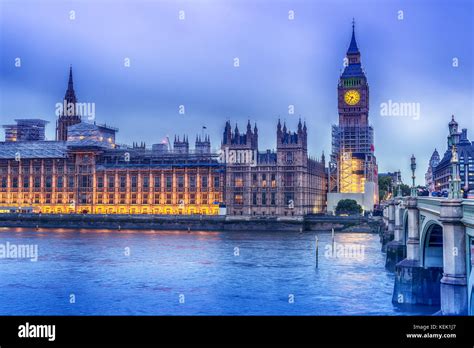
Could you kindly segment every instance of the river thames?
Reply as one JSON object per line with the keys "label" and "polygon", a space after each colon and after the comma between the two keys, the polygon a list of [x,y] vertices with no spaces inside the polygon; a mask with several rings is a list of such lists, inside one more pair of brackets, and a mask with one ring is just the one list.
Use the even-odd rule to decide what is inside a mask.
{"label": "river thames", "polygon": [[[397,309],[391,302],[394,280],[394,275],[384,269],[385,256],[382,252],[378,234],[342,233],[335,236],[337,245],[363,246],[363,254],[358,257],[343,254],[334,256],[326,250],[331,243],[331,234],[318,232],[293,233],[283,232],[223,232],[131,231],[44,229],[39,230],[8,228],[0,228],[0,245],[37,245],[38,258],[36,262],[26,258],[0,258],[0,315],[420,315],[429,315],[436,312],[436,308]],[[319,238],[318,268],[315,267],[315,235]]]}

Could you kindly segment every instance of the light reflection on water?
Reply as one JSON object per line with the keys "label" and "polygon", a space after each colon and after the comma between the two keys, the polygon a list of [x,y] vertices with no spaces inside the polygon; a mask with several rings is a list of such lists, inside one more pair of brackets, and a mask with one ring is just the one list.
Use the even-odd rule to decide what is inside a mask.
{"label": "light reflection on water", "polygon": [[[0,229],[0,243],[39,244],[39,261],[0,259],[0,314],[5,315],[392,315],[433,314],[437,308],[416,308],[404,313],[391,304],[394,276],[384,269],[385,256],[381,253],[378,235],[356,233],[336,234],[336,243],[364,245],[364,259],[325,257],[325,247],[331,243],[331,233],[318,233],[319,247],[318,269],[315,265],[315,233],[245,232],[198,232],[156,231],[62,230]],[[69,304],[70,293],[76,296],[76,304]],[[180,294],[184,295],[185,303],[178,302]],[[294,296],[294,303],[289,303],[290,294]],[[125,255],[126,248],[130,248],[130,256]]]}

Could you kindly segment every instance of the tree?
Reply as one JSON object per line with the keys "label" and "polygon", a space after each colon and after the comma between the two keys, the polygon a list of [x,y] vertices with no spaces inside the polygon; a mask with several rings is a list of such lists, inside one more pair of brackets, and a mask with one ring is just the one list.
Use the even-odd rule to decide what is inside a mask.
{"label": "tree", "polygon": [[409,196],[411,194],[411,190],[410,186],[409,186],[406,184],[401,184],[402,197],[403,196]]}
{"label": "tree", "polygon": [[[388,198],[388,193],[392,191],[392,197],[394,197],[398,195],[398,186],[393,182],[392,177],[388,176],[379,176],[378,178],[379,192],[379,196],[380,200],[384,200]],[[405,184],[400,185],[402,196],[409,196],[411,193],[411,189],[409,185]]]}
{"label": "tree", "polygon": [[342,214],[355,215],[360,215],[362,212],[362,208],[355,200],[351,199],[344,199],[339,201],[336,207],[336,214],[338,215]]}
{"label": "tree", "polygon": [[380,200],[382,200],[386,199],[392,183],[392,180],[390,176],[379,176],[378,179],[379,192],[379,196]]}

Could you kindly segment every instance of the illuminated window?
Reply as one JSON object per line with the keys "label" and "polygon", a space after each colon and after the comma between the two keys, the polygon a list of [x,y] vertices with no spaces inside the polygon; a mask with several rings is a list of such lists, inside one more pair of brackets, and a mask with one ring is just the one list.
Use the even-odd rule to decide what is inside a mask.
{"label": "illuminated window", "polygon": [[243,195],[241,194],[234,194],[234,204],[242,205],[243,203]]}
{"label": "illuminated window", "polygon": [[267,187],[267,185],[266,174],[262,174],[262,187]]}
{"label": "illuminated window", "polygon": [[160,204],[160,194],[154,194],[154,204]]}
{"label": "illuminated window", "polygon": [[241,188],[239,187],[243,187],[243,180],[241,174],[235,174],[234,181],[234,187]]}

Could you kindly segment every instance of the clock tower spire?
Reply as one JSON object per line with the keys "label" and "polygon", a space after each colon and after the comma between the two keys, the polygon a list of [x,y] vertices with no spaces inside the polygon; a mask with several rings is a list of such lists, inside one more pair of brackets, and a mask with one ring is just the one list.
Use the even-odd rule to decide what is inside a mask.
{"label": "clock tower spire", "polygon": [[353,18],[352,27],[352,34],[350,44],[347,50],[344,62],[344,70],[340,77],[338,88],[338,101],[339,121],[340,125],[351,126],[368,125],[369,93],[369,89],[366,77],[361,64],[361,55],[356,41],[355,30],[355,22]]}
{"label": "clock tower spire", "polygon": [[356,63],[354,64],[360,63],[360,53],[357,44],[355,36],[355,21],[353,18],[352,25],[352,35],[349,47],[346,53],[347,57],[348,63]]}

